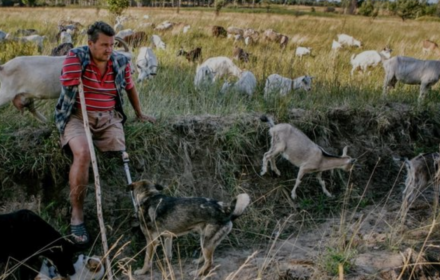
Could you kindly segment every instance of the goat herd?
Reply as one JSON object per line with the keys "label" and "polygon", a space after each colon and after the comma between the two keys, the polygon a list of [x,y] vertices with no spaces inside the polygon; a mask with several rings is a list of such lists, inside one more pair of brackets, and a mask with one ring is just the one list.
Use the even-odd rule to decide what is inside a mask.
{"label": "goat herd", "polygon": [[[52,56],[27,56],[17,57],[0,66],[0,106],[12,101],[15,107],[21,111],[26,107],[41,121],[46,121],[45,117],[35,110],[33,99],[41,99],[58,98],[61,90],[59,78],[65,54],[73,47],[73,37],[86,33],[79,22],[64,21],[59,24],[57,39],[61,44],[52,50]],[[282,153],[292,164],[301,167],[291,197],[296,198],[296,190],[303,175],[312,172],[318,172],[318,179],[326,195],[330,196],[321,177],[321,171],[337,168],[349,169],[354,161],[345,150],[340,158],[328,154],[297,129],[289,125],[274,125],[272,121],[266,118],[271,125],[272,147],[264,156],[262,174],[266,172],[268,160],[275,173],[280,174],[273,161],[276,155]],[[425,94],[440,78],[440,61],[432,60],[421,60],[403,56],[391,57],[391,49],[387,47],[381,51],[370,50],[351,57],[352,76],[357,69],[364,71],[382,62],[385,73],[383,91],[384,95],[389,87],[394,87],[397,81],[407,84],[420,84],[420,100]],[[231,75],[239,79],[234,83],[225,81],[220,92],[232,91],[252,96],[257,86],[257,79],[251,71],[244,71],[234,64],[233,60],[225,56],[210,57],[197,67],[194,82],[195,88],[201,90],[206,89],[223,77]],[[123,29],[123,24],[127,17],[118,17],[115,27],[117,43],[124,48],[123,54],[132,59],[131,48],[139,48],[136,64],[138,72],[137,82],[156,76],[159,63],[153,48],[166,50],[166,45],[158,35],[151,35],[151,47],[143,47],[147,42],[147,34],[143,31],[134,32],[130,29]],[[229,38],[235,41],[243,40],[246,45],[257,44],[260,40],[279,44],[280,48],[285,48],[289,40],[288,36],[278,33],[271,29],[260,31],[230,27],[226,29],[220,26],[212,26],[211,31],[212,36]],[[292,79],[276,74],[270,74],[265,81],[264,96],[266,98],[275,93],[283,96],[294,90],[301,89],[311,91],[313,77],[306,75]],[[45,36],[38,35],[36,30],[26,29],[11,34],[0,31],[0,40],[13,40],[19,42],[35,42],[40,50]],[[333,40],[331,49],[335,52],[344,47],[362,47],[362,43],[351,36],[338,33],[337,40]],[[185,24],[166,21],[156,26],[149,24],[145,28],[150,27],[157,31],[188,32],[191,26]],[[178,55],[185,56],[187,60],[193,62],[201,59],[202,48],[198,47],[190,51],[180,49]],[[250,54],[235,45],[233,53],[234,59],[248,62]],[[426,39],[423,43],[423,52],[433,52],[440,54],[437,44]],[[299,57],[311,54],[311,48],[298,46],[295,53]],[[409,171],[418,168],[411,161],[407,161],[408,174],[413,174]],[[437,152],[433,157],[437,162],[439,157]],[[44,71],[35,71],[35,69],[44,69]],[[410,183],[408,178],[407,188]]]}

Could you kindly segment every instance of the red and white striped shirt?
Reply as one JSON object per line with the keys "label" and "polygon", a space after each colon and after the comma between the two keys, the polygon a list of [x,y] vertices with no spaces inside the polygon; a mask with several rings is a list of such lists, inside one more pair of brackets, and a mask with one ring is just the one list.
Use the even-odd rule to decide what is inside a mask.
{"label": "red and white striped shirt", "polygon": [[[107,111],[115,109],[117,93],[115,82],[115,73],[114,73],[111,59],[107,63],[107,70],[102,74],[96,64],[92,60],[86,67],[82,79],[87,110],[90,111]],[[64,62],[60,80],[63,86],[73,86],[78,85],[82,70],[80,62],[77,56],[70,51]],[[130,64],[127,64],[125,71],[126,90],[130,90],[134,85],[131,75],[131,71]],[[79,110],[81,108],[79,95],[76,96],[76,106]]]}

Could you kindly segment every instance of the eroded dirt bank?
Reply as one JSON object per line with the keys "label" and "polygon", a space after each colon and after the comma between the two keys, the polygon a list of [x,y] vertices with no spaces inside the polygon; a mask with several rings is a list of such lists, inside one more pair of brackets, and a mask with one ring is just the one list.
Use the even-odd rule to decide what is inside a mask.
{"label": "eroded dirt bank", "polygon": [[[440,141],[439,116],[401,104],[388,104],[384,107],[361,110],[345,108],[331,108],[326,112],[316,112],[293,109],[290,115],[279,121],[288,122],[300,128],[313,140],[331,153],[341,154],[343,146],[349,145],[349,154],[359,160],[351,173],[325,172],[323,176],[334,199],[324,196],[316,179],[310,175],[305,177],[298,191],[299,198],[294,203],[289,197],[298,170],[283,158],[276,161],[281,173],[281,177],[271,174],[260,177],[261,160],[270,143],[267,132],[268,126],[259,120],[260,113],[237,116],[190,116],[171,119],[152,127],[128,123],[127,130],[128,148],[131,158],[130,167],[133,179],[148,178],[169,186],[168,194],[179,196],[203,196],[229,201],[241,191],[251,194],[252,202],[246,215],[237,220],[230,236],[220,244],[214,262],[220,265],[211,279],[226,279],[231,272],[238,272],[234,279],[332,279],[329,275],[338,273],[338,263],[344,263],[344,279],[398,279],[403,262],[411,258],[411,252],[404,251],[411,246],[417,252],[431,244],[429,257],[436,259],[435,245],[437,224],[430,228],[433,211],[431,207],[432,192],[428,190],[417,202],[404,223],[399,222],[399,211],[404,175],[392,159],[393,155],[412,157],[421,152],[436,152]],[[6,134],[8,145],[2,145],[0,156],[3,163],[0,167],[2,182],[0,204],[3,213],[22,208],[28,208],[39,212],[62,231],[66,231],[69,213],[67,177],[70,158],[58,150],[56,132],[47,126],[37,129],[28,129]],[[130,266],[139,267],[144,254],[141,250],[145,242],[138,231],[132,229],[132,205],[125,187],[125,176],[119,156],[99,155],[104,211],[109,240],[120,252],[113,251],[116,269],[116,259],[124,270]],[[174,245],[173,272],[156,266],[152,274],[134,279],[192,279],[189,272],[197,268],[190,262],[198,252],[198,237],[181,237]],[[91,180],[87,197],[87,223],[93,237],[99,237],[93,191],[94,185]],[[438,279],[425,277],[436,277],[433,269],[419,270],[416,279]],[[98,242],[91,251],[96,254],[102,253]],[[22,156],[30,154],[29,149],[37,149],[35,156]],[[422,245],[431,228],[428,244]],[[248,263],[239,270],[249,256]],[[134,261],[129,259],[138,253]],[[118,277],[127,278],[118,272]]]}

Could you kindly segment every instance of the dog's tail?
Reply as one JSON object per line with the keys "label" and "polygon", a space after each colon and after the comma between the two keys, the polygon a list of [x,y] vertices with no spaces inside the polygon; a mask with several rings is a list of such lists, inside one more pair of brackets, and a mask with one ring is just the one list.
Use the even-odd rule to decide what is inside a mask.
{"label": "dog's tail", "polygon": [[260,120],[263,122],[268,122],[270,127],[273,127],[275,124],[272,118],[265,115],[261,115],[263,116],[260,116]]}
{"label": "dog's tail", "polygon": [[231,216],[231,220],[233,220],[237,218],[243,214],[246,208],[249,204],[250,202],[250,198],[248,194],[244,193],[242,193],[237,196],[231,204],[231,208],[233,209]]}

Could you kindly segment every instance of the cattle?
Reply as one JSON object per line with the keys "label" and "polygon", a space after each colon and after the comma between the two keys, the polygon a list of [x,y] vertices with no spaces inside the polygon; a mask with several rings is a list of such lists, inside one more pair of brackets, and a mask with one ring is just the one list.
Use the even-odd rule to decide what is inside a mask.
{"label": "cattle", "polygon": [[136,66],[139,73],[138,75],[137,82],[140,82],[145,79],[150,79],[153,77],[157,74],[158,62],[157,58],[152,49],[153,48],[147,47],[141,47],[139,51],[139,53],[136,60]]}
{"label": "cattle", "polygon": [[196,47],[196,48],[188,52],[187,52],[181,48],[178,53],[178,56],[185,56],[189,63],[190,62],[194,62],[201,59],[202,53],[202,48],[200,47]]}

